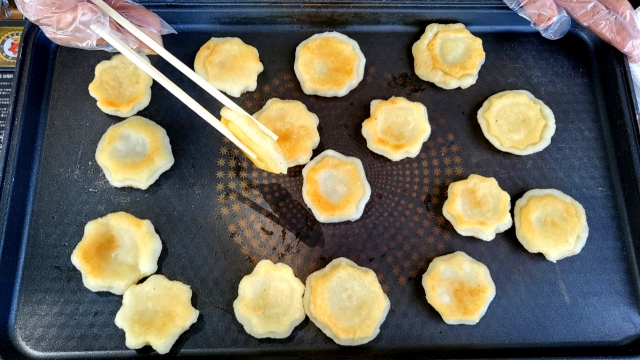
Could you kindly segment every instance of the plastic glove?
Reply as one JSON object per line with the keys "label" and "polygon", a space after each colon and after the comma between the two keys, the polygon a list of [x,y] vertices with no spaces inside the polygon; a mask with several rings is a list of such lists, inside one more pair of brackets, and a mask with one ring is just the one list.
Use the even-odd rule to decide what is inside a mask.
{"label": "plastic glove", "polygon": [[559,39],[567,33],[571,25],[571,19],[563,8],[557,5],[554,0],[503,0],[510,8],[518,13],[522,17],[530,21],[532,26],[541,33],[544,37],[552,40]]}
{"label": "plastic glove", "polygon": [[558,4],[566,9],[571,16],[582,25],[588,28],[622,52],[629,56],[630,62],[636,63],[640,61],[640,31],[638,28],[638,22],[636,14],[630,3],[626,0],[557,0]]}
{"label": "plastic glove", "polygon": [[508,5],[522,16],[530,20],[533,27],[539,30],[547,38],[556,39],[565,34],[571,24],[567,13],[582,25],[590,29],[600,37],[627,55],[631,63],[640,62],[640,31],[637,26],[638,22],[637,17],[630,3],[626,0],[524,0],[520,1],[514,0],[503,0]]}
{"label": "plastic glove", "polygon": [[[101,26],[105,29],[109,27],[113,34],[134,49],[150,53],[154,52],[123,28],[111,19],[95,5],[87,0],[16,0],[16,4],[21,13],[32,22],[40,26],[41,30],[54,42],[60,45],[93,50],[99,49],[111,51],[115,50],[90,28],[93,25]],[[175,32],[175,30],[154,13],[131,1],[125,0],[103,0],[123,16],[136,25],[149,36],[162,45],[161,35]]]}
{"label": "plastic glove", "polygon": [[[640,62],[631,62],[630,60],[629,67],[630,71],[633,82],[634,92],[635,97],[636,101],[636,106],[640,106]],[[635,11],[637,16],[640,15],[640,7]]]}

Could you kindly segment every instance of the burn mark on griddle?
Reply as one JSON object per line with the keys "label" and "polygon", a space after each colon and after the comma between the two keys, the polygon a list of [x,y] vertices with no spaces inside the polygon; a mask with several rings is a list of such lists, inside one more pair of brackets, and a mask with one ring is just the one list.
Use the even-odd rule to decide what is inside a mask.
{"label": "burn mark on griddle", "polygon": [[267,229],[262,226],[261,225],[260,229],[265,235],[270,236],[274,234],[274,232],[272,231],[267,230]]}
{"label": "burn mark on griddle", "polygon": [[419,78],[412,74],[406,73],[402,73],[396,77],[397,76],[392,76],[392,79],[388,82],[388,86],[393,89],[400,87],[408,89],[411,93],[415,93],[422,92],[426,90],[426,86],[424,82]]}
{"label": "burn mark on griddle", "polygon": [[[270,184],[257,184],[253,188],[258,190],[262,194],[269,194],[273,195],[278,194],[277,196],[264,196],[265,201],[267,202],[271,211],[263,208],[241,193],[236,191],[233,192],[241,202],[252,208],[283,228],[279,235],[284,242],[286,239],[286,230],[293,234],[301,241],[309,247],[324,247],[324,236],[320,224],[308,210],[288,192],[286,188],[281,185],[276,183]],[[274,235],[274,232],[268,231],[263,227],[261,227],[262,232],[269,236]]]}
{"label": "burn mark on griddle", "polygon": [[70,273],[74,273],[78,270],[75,267],[71,266],[65,266],[65,267],[58,265],[54,265],[53,268],[58,271],[62,273],[66,273],[66,274]]}
{"label": "burn mark on griddle", "polygon": [[[281,260],[288,256],[295,254],[299,252],[299,250],[297,247],[298,242],[295,244],[287,244],[285,248],[282,252],[276,254],[279,260]],[[277,248],[273,248],[273,250],[277,250]]]}

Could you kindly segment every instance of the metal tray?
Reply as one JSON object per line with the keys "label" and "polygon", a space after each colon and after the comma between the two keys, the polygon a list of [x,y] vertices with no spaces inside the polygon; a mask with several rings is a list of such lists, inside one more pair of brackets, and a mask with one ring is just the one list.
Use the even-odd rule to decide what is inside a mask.
{"label": "metal tray", "polygon": [[[373,193],[360,221],[337,224],[318,224],[301,199],[301,167],[279,176],[257,170],[222,137],[157,84],[153,84],[151,105],[140,113],[167,129],[177,163],[146,191],[112,188],[93,159],[95,148],[102,133],[119,119],[102,114],[86,90],[96,64],[110,54],[56,47],[35,27],[28,27],[24,37],[2,193],[2,231],[0,267],[0,357],[126,357],[153,352],[148,348],[137,351],[125,349],[123,332],[112,323],[122,297],[87,290],[69,259],[87,221],[121,209],[153,222],[164,244],[157,272],[193,286],[195,307],[202,313],[197,323],[176,342],[172,354],[320,357],[381,357],[406,355],[456,357],[640,355],[640,327],[637,256],[639,233],[638,131],[624,58],[583,28],[575,27],[560,41],[548,41],[532,30],[526,22],[497,3],[374,6],[370,3],[298,5],[292,3],[151,7],[180,32],[165,38],[167,48],[189,65],[200,47],[210,36],[237,36],[258,49],[266,70],[258,78],[258,89],[237,99],[247,110],[256,111],[271,97],[302,100],[320,119],[321,143],[315,154],[330,148],[362,159]],[[368,344],[354,348],[338,347],[307,319],[285,340],[257,340],[246,334],[232,312],[238,281],[263,257],[290,264],[301,279],[340,255],[375,270],[391,301],[391,309],[378,337]],[[489,243],[457,235],[440,213],[448,184],[474,173],[495,177],[514,201],[531,188],[558,188],[584,205],[591,231],[583,252],[555,264],[525,251],[516,239],[513,227]],[[448,326],[426,302],[420,277],[433,257],[461,249],[488,266],[498,291],[484,318],[475,326]],[[486,141],[476,121],[476,112],[488,96],[507,89],[528,89],[552,108],[557,118],[557,130],[549,147],[540,153],[522,157],[499,152]],[[487,56],[476,84],[467,89],[445,91],[415,77],[410,49],[430,22],[461,22],[482,39]],[[357,88],[341,99],[304,96],[292,71],[295,46],[313,33],[338,30],[358,41],[367,59],[365,78]],[[367,151],[359,126],[367,116],[371,99],[402,96],[426,104],[434,131],[418,157],[394,163]],[[159,58],[151,61],[215,114],[221,106]]]}

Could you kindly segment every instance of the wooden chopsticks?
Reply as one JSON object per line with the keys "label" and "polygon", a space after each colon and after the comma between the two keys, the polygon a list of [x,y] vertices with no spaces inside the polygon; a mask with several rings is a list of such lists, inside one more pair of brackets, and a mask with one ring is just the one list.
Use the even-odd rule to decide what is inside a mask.
{"label": "wooden chopsticks", "polygon": [[[252,158],[256,158],[256,154],[234,136],[219,120],[171,81],[126,44],[116,37],[112,35],[108,29],[102,29],[98,24],[91,27],[106,41],[154,79],[221,133]],[[231,100],[198,75],[163,47],[101,0],[90,0],[113,19],[150,48],[227,107],[241,114],[251,117],[260,128],[276,141],[277,136]]]}

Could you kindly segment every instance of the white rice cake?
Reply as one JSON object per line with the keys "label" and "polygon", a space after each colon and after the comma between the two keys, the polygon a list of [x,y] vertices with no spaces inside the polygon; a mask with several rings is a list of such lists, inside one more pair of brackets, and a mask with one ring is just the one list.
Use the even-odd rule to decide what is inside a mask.
{"label": "white rice cake", "polygon": [[496,234],[503,232],[512,226],[512,220],[510,212],[511,207],[509,194],[500,188],[495,178],[471,174],[467,179],[451,183],[448,189],[448,197],[443,206],[443,216],[450,221],[456,231],[463,236],[472,236],[482,240],[489,241],[494,239]]}
{"label": "white rice cake", "polygon": [[194,63],[194,71],[218,90],[223,91],[231,96],[238,97],[243,93],[249,91],[254,91],[257,86],[257,77],[264,69],[263,65],[260,60],[258,51],[255,47],[245,44],[241,39],[229,37],[219,38],[213,37],[200,48],[196,55]]}
{"label": "white rice cake", "polygon": [[327,97],[340,97],[345,95],[357,86],[363,78],[366,59],[357,42],[343,34],[336,32],[326,32],[311,36],[297,46],[295,55],[294,70],[304,93],[308,95],[317,95]]}
{"label": "white rice cake", "polygon": [[372,151],[388,158],[393,161],[398,161],[408,157],[415,158],[421,150],[423,143],[427,141],[431,133],[431,129],[428,119],[426,106],[418,102],[413,102],[401,97],[393,97],[388,100],[371,100],[370,111],[371,116],[362,123],[362,134],[367,141],[367,147]]}
{"label": "white rice cake", "polygon": [[304,307],[311,321],[324,333],[338,344],[345,346],[352,346],[364,344],[371,341],[377,336],[390,308],[390,301],[383,291],[376,275],[372,270],[359,266],[347,258],[337,258],[332,261],[323,269],[315,272],[307,277],[304,298]]}
{"label": "white rice cake", "polygon": [[472,258],[463,252],[458,251],[453,253],[435,258],[430,264],[422,279],[422,284],[425,290],[427,301],[441,316],[445,323],[452,325],[464,324],[469,325],[476,325],[484,315],[496,293],[495,285],[486,266]]}
{"label": "white rice cake", "polygon": [[578,254],[584,246],[589,232],[585,211],[581,204],[569,196],[556,189],[534,189],[525,193],[522,198],[516,201],[514,212],[516,235],[521,244],[531,253],[542,253],[547,260],[554,262],[561,259]]}
{"label": "white rice cake", "polygon": [[254,118],[256,119],[275,134],[279,137],[276,142],[284,152],[288,167],[291,167],[308,163],[311,158],[313,150],[317,147],[320,141],[320,137],[317,127],[319,123],[319,119],[314,113],[310,112],[304,104],[296,100],[282,100],[277,98],[273,98],[268,101],[261,110],[254,114]]}
{"label": "white rice cake", "polygon": [[269,260],[261,260],[256,266],[252,273],[244,277],[240,282],[238,289],[238,296],[233,304],[234,312],[237,319],[243,326],[246,332],[255,338],[271,338],[282,339],[288,337],[296,326],[300,324],[306,317],[302,299],[305,288],[304,284],[295,276],[291,267],[282,263],[275,264]]}
{"label": "white rice cake", "polygon": [[431,82],[444,89],[467,88],[476,83],[480,68],[485,61],[485,53],[482,46],[482,40],[469,32],[463,24],[438,24],[434,23],[427,26],[423,35],[412,47],[412,51],[414,58],[414,66],[417,76],[426,81]]}
{"label": "white rice cake", "polygon": [[168,353],[178,337],[197,321],[200,312],[191,305],[192,292],[189,286],[177,281],[172,281],[161,275],[152,275],[144,283],[130,286],[124,294],[121,308],[117,313],[115,319],[116,326],[125,331],[126,346],[131,349],[139,349],[145,346],[149,345],[160,354]]}
{"label": "white rice cake", "polygon": [[131,187],[145,190],[158,179],[160,175],[169,169],[174,164],[174,160],[169,139],[165,130],[154,122],[143,117],[135,116],[111,126],[104,134],[98,144],[95,155],[96,161],[103,171],[110,184],[115,187]]}
{"label": "white rice cake", "polygon": [[328,223],[347,221],[354,221],[360,218],[371,195],[371,188],[366,178],[362,163],[358,158],[345,156],[333,150],[326,150],[311,161],[302,169],[303,181],[302,194],[305,202],[319,222]]}
{"label": "white rice cake", "polygon": [[225,106],[220,112],[222,124],[226,126],[236,137],[241,142],[254,152],[258,156],[254,158],[246,156],[260,169],[278,174],[287,174],[287,162],[285,154],[276,141],[264,132],[250,117],[239,114]]}
{"label": "white rice cake", "polygon": [[498,93],[488,98],[478,112],[478,121],[485,136],[498,150],[518,155],[528,155],[541,151],[549,145],[556,129],[555,118],[550,108],[527,91],[523,90],[511,90]]}
{"label": "white rice cake", "polygon": [[149,220],[143,220],[125,212],[116,212],[88,222],[85,226],[83,239],[78,243],[71,256],[71,262],[81,272],[84,285],[92,291],[108,291],[118,295],[123,294],[128,287],[136,283],[141,279],[156,272],[157,268],[157,261],[162,248],[162,243],[152,224]]}
{"label": "white rice cake", "polygon": [[[122,54],[117,54],[110,59],[100,62],[95,69],[95,77],[88,87],[90,95],[97,100],[97,106],[104,112],[108,114],[126,118],[134,115],[141,110],[147,107],[150,102],[151,96],[151,86],[153,82],[152,78]],[[148,63],[148,58],[142,55]]]}

